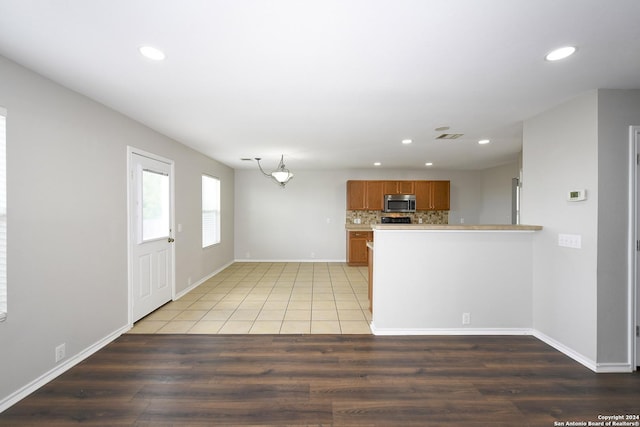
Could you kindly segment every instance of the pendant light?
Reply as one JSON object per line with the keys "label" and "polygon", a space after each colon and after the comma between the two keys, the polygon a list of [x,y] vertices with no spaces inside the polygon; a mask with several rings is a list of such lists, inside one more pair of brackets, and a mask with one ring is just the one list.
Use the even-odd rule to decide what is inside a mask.
{"label": "pendant light", "polygon": [[283,160],[283,156],[282,154],[280,162],[275,170],[270,173],[266,173],[263,169],[260,163],[261,158],[256,157],[255,160],[257,161],[260,171],[267,177],[271,178],[283,188],[284,188],[287,183],[293,178],[293,174],[285,167]]}

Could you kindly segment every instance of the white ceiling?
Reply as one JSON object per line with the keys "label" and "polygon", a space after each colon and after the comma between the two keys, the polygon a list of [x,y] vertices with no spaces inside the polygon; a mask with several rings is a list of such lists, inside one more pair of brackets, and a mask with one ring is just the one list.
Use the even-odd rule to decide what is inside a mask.
{"label": "white ceiling", "polygon": [[[640,88],[640,0],[143,0],[0,0],[0,54],[133,118],[232,167],[239,168],[255,167],[255,162],[242,162],[241,158],[263,157],[266,169],[275,167],[282,153],[289,169],[369,168],[377,160],[384,168],[423,168],[428,160],[441,169],[482,169],[514,160],[521,149],[522,121],[579,94],[597,88],[627,89]],[[542,59],[549,50],[567,44],[577,45],[578,53],[563,62],[551,63]],[[148,44],[164,49],[168,59],[155,63],[138,55],[137,47]],[[435,141],[440,126],[450,126],[449,133],[464,133],[462,138],[451,141]],[[493,143],[481,147],[476,140],[488,137]],[[401,139],[412,138],[412,145],[402,146]]]}

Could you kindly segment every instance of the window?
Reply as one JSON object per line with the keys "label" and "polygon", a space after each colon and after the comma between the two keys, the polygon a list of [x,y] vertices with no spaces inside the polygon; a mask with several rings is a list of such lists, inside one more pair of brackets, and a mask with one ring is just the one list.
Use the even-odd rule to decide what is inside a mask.
{"label": "window", "polygon": [[6,113],[4,109],[0,108],[0,322],[6,318],[7,308],[7,220],[6,197]]}
{"label": "window", "polygon": [[220,242],[220,180],[216,178],[206,175],[202,175],[202,247],[204,248],[216,244]]}
{"label": "window", "polygon": [[169,175],[146,169],[142,171],[142,241],[148,241],[168,237],[170,232],[170,202]]}

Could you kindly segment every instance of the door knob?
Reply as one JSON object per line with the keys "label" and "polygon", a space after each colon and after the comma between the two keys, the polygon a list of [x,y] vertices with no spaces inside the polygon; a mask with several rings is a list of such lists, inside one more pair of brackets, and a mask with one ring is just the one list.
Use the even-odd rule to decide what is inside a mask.
{"label": "door knob", "polygon": [[169,243],[173,243],[175,240],[173,238],[169,237],[168,240]]}

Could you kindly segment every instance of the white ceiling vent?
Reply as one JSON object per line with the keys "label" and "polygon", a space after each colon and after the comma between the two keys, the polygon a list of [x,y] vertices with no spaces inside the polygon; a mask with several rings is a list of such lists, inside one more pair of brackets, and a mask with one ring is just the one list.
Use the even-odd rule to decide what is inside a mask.
{"label": "white ceiling vent", "polygon": [[460,138],[464,134],[452,134],[444,133],[434,139],[443,140],[451,140]]}

